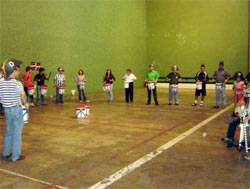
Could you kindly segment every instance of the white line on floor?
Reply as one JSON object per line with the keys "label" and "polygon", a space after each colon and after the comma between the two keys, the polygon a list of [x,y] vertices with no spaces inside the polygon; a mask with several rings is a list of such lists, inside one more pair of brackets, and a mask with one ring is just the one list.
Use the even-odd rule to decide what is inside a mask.
{"label": "white line on floor", "polygon": [[146,155],[120,170],[108,177],[104,179],[90,187],[88,188],[91,189],[103,189],[109,186],[120,179],[132,172],[136,169],[140,167],[144,164],[151,160],[173,146],[205,125],[233,107],[234,106],[233,104],[222,110],[205,120],[175,138]]}
{"label": "white line on floor", "polygon": [[[37,179],[33,178],[17,173],[3,169],[0,168],[0,171],[11,175],[21,177],[25,179],[39,183],[46,185],[50,185],[53,183],[51,183]],[[69,189],[66,187],[56,185],[55,188],[64,189]]]}

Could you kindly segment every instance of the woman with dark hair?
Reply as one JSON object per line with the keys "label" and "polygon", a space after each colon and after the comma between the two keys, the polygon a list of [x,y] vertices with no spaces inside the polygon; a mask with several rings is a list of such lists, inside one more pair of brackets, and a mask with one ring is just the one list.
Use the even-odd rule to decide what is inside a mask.
{"label": "woman with dark hair", "polygon": [[87,101],[85,93],[85,85],[86,81],[84,73],[85,72],[81,69],[79,69],[78,74],[75,78],[75,80],[77,83],[77,87],[78,91],[79,101],[82,102],[82,98],[83,96],[83,101],[85,102]]}
{"label": "woman with dark hair", "polygon": [[103,84],[107,86],[108,86],[106,91],[107,97],[107,102],[112,102],[113,100],[113,82],[116,80],[113,74],[112,73],[111,69],[107,69],[106,72],[105,76],[104,77],[104,82]]}
{"label": "woman with dark hair", "polygon": [[33,85],[33,80],[32,78],[31,67],[29,66],[26,67],[26,71],[23,75],[22,73],[21,80],[22,81],[24,82],[24,90],[26,94],[27,97],[28,95],[28,103],[30,103],[30,106],[34,106],[33,101],[33,95],[29,95],[28,92],[28,87],[32,85]]}

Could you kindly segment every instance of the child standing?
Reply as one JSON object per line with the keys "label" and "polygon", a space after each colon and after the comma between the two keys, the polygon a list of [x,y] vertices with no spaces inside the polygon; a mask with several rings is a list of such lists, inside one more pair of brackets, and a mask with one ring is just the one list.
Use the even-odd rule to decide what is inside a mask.
{"label": "child standing", "polygon": [[41,94],[41,86],[44,85],[44,81],[47,80],[51,79],[50,78],[49,76],[48,79],[45,75],[45,70],[44,68],[40,68],[39,71],[39,73],[35,76],[34,81],[38,82],[37,83],[37,96],[36,105],[38,106],[40,102],[40,98],[41,100],[41,104],[44,105],[45,105],[45,99],[44,95]]}
{"label": "child standing", "polygon": [[65,83],[66,79],[64,74],[62,73],[64,72],[63,68],[59,67],[58,70],[58,74],[55,75],[54,79],[54,83],[56,87],[56,104],[60,103],[64,103],[63,100],[63,94],[59,92],[60,89],[65,87]]}
{"label": "child standing", "polygon": [[[22,137],[22,131],[24,123],[23,118],[22,101],[25,102],[26,100],[26,96],[23,89],[22,83],[16,80],[19,76],[20,73],[19,68],[22,62],[18,60],[13,59],[9,59],[4,62],[2,66],[5,76],[5,80],[0,83],[0,98],[2,102],[5,111],[6,123],[6,131],[4,141],[4,147],[2,157],[7,160],[11,159],[13,161],[17,161],[22,160],[26,157],[21,155]],[[12,148],[12,153],[10,152]]]}
{"label": "child standing", "polygon": [[84,72],[81,68],[78,72],[78,74],[75,78],[75,80],[77,83],[77,87],[78,91],[79,101],[82,102],[82,98],[83,96],[83,101],[86,102],[87,100],[85,94],[85,85],[86,81],[85,77]]}
{"label": "child standing", "polygon": [[28,92],[28,87],[31,85],[33,85],[33,80],[32,78],[31,67],[29,66],[26,67],[26,72],[23,74],[22,75],[21,79],[24,83],[24,90],[26,94],[27,97],[28,95],[28,103],[31,105],[29,106],[34,106],[33,99],[33,95],[29,95]]}
{"label": "child standing", "polygon": [[155,105],[159,105],[157,97],[157,84],[159,77],[160,77],[158,72],[155,70],[154,69],[154,65],[152,64],[149,65],[149,70],[146,74],[146,78],[145,81],[147,84],[147,91],[148,97],[147,104],[145,105],[150,105],[151,103],[151,91],[153,91],[153,93]]}
{"label": "child standing", "polygon": [[127,73],[126,74],[123,78],[124,82],[125,94],[125,99],[128,104],[130,99],[131,104],[133,101],[133,82],[138,79],[136,77],[133,73],[130,72],[132,72],[131,69],[127,69]]}
{"label": "child standing", "polygon": [[244,89],[244,83],[241,79],[241,76],[239,76],[235,79],[237,80],[234,82],[233,88],[235,96],[235,105],[243,98],[244,92],[243,93]]}
{"label": "child standing", "polygon": [[113,100],[113,82],[116,80],[113,74],[112,73],[111,69],[107,69],[106,72],[105,76],[104,77],[104,84],[109,84],[110,86],[110,90],[109,90],[106,92],[107,96],[107,102],[112,102]]}
{"label": "child standing", "polygon": [[198,98],[201,94],[202,95],[200,103],[200,107],[203,107],[204,101],[206,94],[206,84],[209,78],[208,79],[208,75],[206,71],[205,70],[205,66],[203,63],[200,68],[200,72],[197,73],[195,77],[196,82],[197,86],[195,94],[195,100],[193,104],[191,105],[193,106],[197,106]]}
{"label": "child standing", "polygon": [[178,96],[178,84],[180,80],[181,82],[181,76],[178,72],[179,70],[177,66],[173,66],[172,68],[172,72],[170,73],[166,76],[166,80],[169,81],[169,105],[172,105],[172,100],[174,95],[175,105],[179,105]]}

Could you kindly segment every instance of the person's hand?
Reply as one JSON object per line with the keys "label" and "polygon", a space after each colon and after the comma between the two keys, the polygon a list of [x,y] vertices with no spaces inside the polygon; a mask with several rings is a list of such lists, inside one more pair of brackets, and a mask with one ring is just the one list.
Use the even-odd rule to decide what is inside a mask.
{"label": "person's hand", "polygon": [[226,84],[228,81],[228,79],[226,79],[225,82]]}

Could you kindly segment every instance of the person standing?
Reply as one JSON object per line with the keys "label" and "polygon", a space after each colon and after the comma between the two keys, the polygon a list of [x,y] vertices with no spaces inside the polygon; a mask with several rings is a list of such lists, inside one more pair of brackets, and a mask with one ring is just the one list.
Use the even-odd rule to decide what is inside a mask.
{"label": "person standing", "polygon": [[127,103],[129,103],[129,99],[132,104],[133,102],[133,87],[134,89],[133,84],[135,80],[137,80],[136,76],[132,73],[131,69],[127,69],[127,72],[123,78],[124,82],[125,94],[125,99]]}
{"label": "person standing", "polygon": [[104,83],[102,84],[107,85],[109,85],[109,90],[106,91],[107,97],[107,102],[112,102],[113,100],[113,82],[116,80],[113,74],[112,73],[111,69],[107,69],[106,72],[105,76],[104,77]]}
{"label": "person standing", "polygon": [[29,66],[26,67],[26,72],[22,74],[21,78],[21,82],[22,80],[24,83],[24,90],[26,94],[27,97],[28,95],[28,103],[31,105],[29,106],[34,106],[33,99],[33,95],[29,95],[28,92],[28,87],[32,86],[33,84],[33,80],[32,78],[31,67]]}
{"label": "person standing", "polygon": [[42,88],[40,87],[44,85],[44,81],[47,80],[51,79],[50,78],[49,76],[48,79],[45,75],[45,70],[44,68],[40,68],[39,71],[39,73],[35,76],[34,81],[38,82],[37,83],[37,96],[36,105],[38,106],[40,102],[41,99],[41,104],[44,105],[45,105],[45,98],[43,94],[42,95],[41,90]]}
{"label": "person standing", "polygon": [[205,66],[203,63],[200,68],[200,72],[197,73],[195,77],[197,87],[195,93],[195,99],[193,104],[191,105],[193,106],[197,106],[198,101],[198,97],[201,95],[202,95],[200,103],[200,107],[203,107],[204,102],[206,94],[206,84],[209,79],[207,72],[205,70]]}
{"label": "person standing", "polygon": [[[22,83],[15,79],[19,77],[20,71],[19,73],[19,68],[22,62],[14,59],[5,60],[2,66],[5,76],[5,80],[0,83],[0,98],[2,102],[5,111],[6,123],[6,131],[4,141],[4,147],[2,155],[3,159],[7,160],[11,158],[12,161],[17,161],[22,160],[26,157],[21,155],[22,137],[22,131],[24,122],[23,120],[22,101],[26,103],[26,95],[23,89]],[[10,152],[12,148],[12,153]]]}
{"label": "person standing", "polygon": [[245,78],[245,81],[248,88],[250,85],[250,71]]}
{"label": "person standing", "polygon": [[56,104],[60,103],[64,103],[63,100],[63,93],[60,92],[61,89],[62,91],[62,87],[64,90],[65,84],[66,79],[64,74],[62,73],[64,72],[63,68],[59,67],[57,71],[58,71],[58,75],[57,73],[54,78],[54,83],[56,87]]}
{"label": "person standing", "polygon": [[146,74],[146,77],[145,81],[147,85],[147,92],[148,96],[147,105],[150,105],[151,103],[151,91],[153,91],[155,105],[159,105],[157,98],[157,88],[156,90],[157,86],[156,87],[159,76],[159,73],[158,72],[154,70],[154,65],[152,64],[149,65],[149,70]]}
{"label": "person standing", "polygon": [[83,98],[83,101],[86,102],[87,102],[87,99],[85,93],[85,87],[86,79],[84,73],[84,72],[81,68],[78,72],[78,74],[75,78],[75,80],[77,83],[77,87],[78,91],[79,101],[82,102],[82,98]]}
{"label": "person standing", "polygon": [[230,78],[231,77],[229,73],[224,69],[224,62],[220,62],[219,65],[219,69],[215,71],[214,75],[213,73],[212,82],[216,81],[215,82],[216,86],[216,106],[215,104],[214,108],[219,108],[220,106],[220,98],[222,94],[222,100],[223,110],[226,106],[226,93],[225,88],[226,90],[226,84]]}
{"label": "person standing", "polygon": [[[0,81],[1,83],[4,79],[4,74],[2,69],[0,66]],[[2,114],[3,107],[1,101],[0,102],[0,120],[2,117],[3,112]]]}

